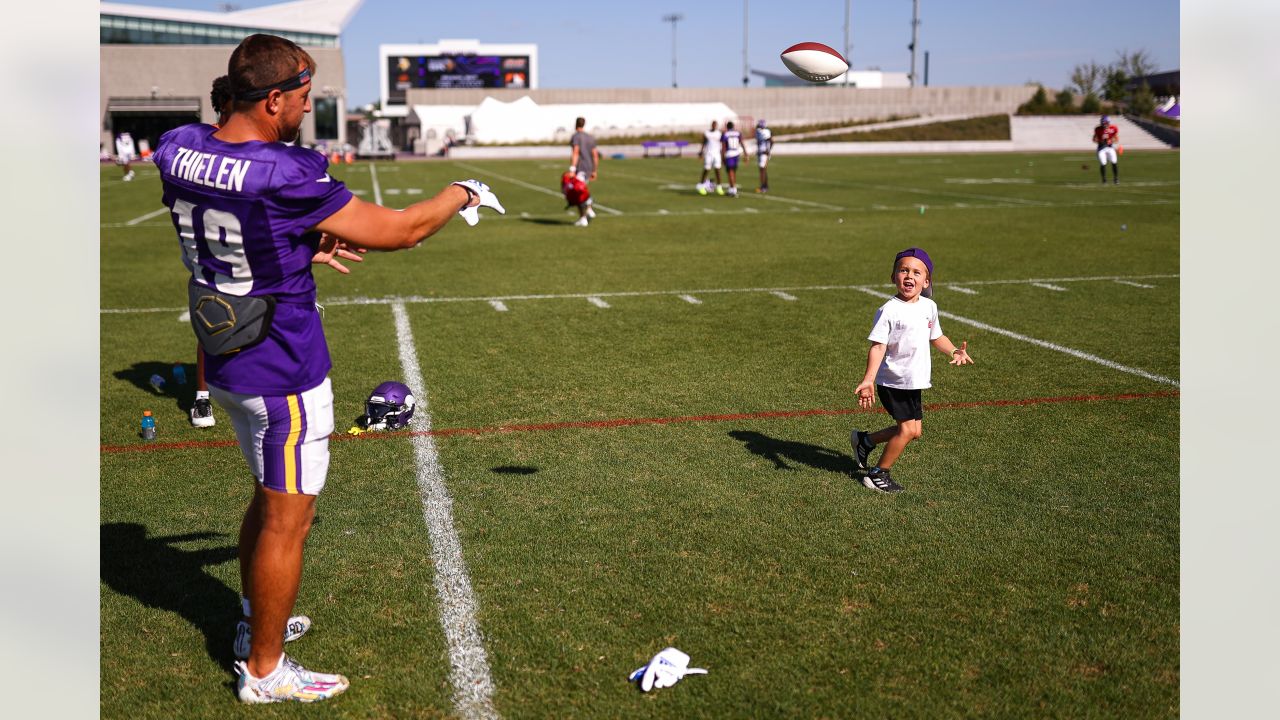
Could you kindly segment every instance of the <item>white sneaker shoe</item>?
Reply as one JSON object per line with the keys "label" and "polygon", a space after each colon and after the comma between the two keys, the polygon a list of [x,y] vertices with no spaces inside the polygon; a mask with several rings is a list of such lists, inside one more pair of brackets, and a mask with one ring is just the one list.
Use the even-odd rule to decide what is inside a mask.
{"label": "white sneaker shoe", "polygon": [[[239,659],[243,660],[249,657],[251,645],[251,627],[248,621],[242,620],[237,623],[236,632],[233,648],[234,656]],[[309,629],[312,623],[311,619],[304,615],[290,617],[286,624],[284,636],[284,642],[288,643],[296,640],[303,636]]]}
{"label": "white sneaker shoe", "polygon": [[283,653],[276,669],[263,678],[252,677],[245,661],[234,662],[234,669],[237,674],[237,693],[242,702],[252,704],[294,701],[309,703],[329,699],[344,692],[350,686],[346,677],[339,674],[328,674],[309,671]]}
{"label": "white sneaker shoe", "polygon": [[573,223],[574,226],[583,227],[587,227],[589,223],[587,216],[583,216],[577,221]]}
{"label": "white sneaker shoe", "polygon": [[586,210],[586,217],[593,220],[596,216],[594,209],[589,205]]}
{"label": "white sneaker shoe", "polygon": [[123,182],[131,182],[134,178],[134,173],[135,172],[131,171],[123,176]]}
{"label": "white sneaker shoe", "polygon": [[216,424],[210,400],[206,398],[196,398],[190,411],[190,421],[193,426],[198,427],[211,427]]}

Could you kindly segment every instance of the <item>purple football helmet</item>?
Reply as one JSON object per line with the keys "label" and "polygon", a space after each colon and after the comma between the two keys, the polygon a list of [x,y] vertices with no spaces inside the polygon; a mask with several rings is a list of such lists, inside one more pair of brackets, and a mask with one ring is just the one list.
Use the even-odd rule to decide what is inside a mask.
{"label": "purple football helmet", "polygon": [[415,407],[415,399],[409,387],[397,381],[386,381],[375,387],[366,401],[366,428],[371,429],[396,430],[407,426],[412,418]]}

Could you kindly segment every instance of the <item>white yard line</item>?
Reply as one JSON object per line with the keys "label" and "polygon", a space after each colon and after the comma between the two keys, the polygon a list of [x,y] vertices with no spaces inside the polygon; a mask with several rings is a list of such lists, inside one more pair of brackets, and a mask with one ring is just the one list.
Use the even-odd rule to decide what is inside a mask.
{"label": "white yard line", "polygon": [[[327,307],[405,303],[499,302],[513,300],[544,300],[616,297],[675,296],[700,294],[740,294],[806,291],[838,291],[863,288],[867,286],[841,284],[801,286],[736,288],[709,288],[690,290],[664,290],[486,296],[435,297],[419,296],[394,296],[377,298],[363,297],[339,297],[326,299],[324,303]],[[1131,276],[1100,276],[964,281],[964,286],[1025,285],[1050,282],[1062,283],[1157,279],[1178,279],[1179,274],[1159,274]],[[152,307],[148,308],[100,308],[100,314],[129,314],[184,311],[184,307]]]}
{"label": "white yard line", "polygon": [[[1179,381],[1143,370],[1131,367],[1088,353],[1054,343],[1027,336],[964,317],[939,310],[939,316],[1017,340],[1062,353],[1116,370],[1148,379],[1157,382],[1179,387]],[[887,299],[893,295],[867,287],[858,287],[854,289],[882,298]]]}
{"label": "white yard line", "polygon": [[1146,289],[1152,289],[1157,286],[1126,280],[1118,279],[1113,281],[1115,283]]}
{"label": "white yard line", "polygon": [[[487,169],[461,162],[454,163],[475,173],[491,176],[519,186],[556,197],[563,198],[563,194],[545,187],[526,182],[518,179],[500,174]],[[591,207],[616,215],[623,215],[622,211],[594,202]]]}
{"label": "white yard line", "polygon": [[1032,282],[1031,285],[1037,287],[1053,291],[1061,292],[1065,292],[1068,290],[1063,287],[1049,283],[1039,282]]}
{"label": "white yard line", "polygon": [[686,302],[692,304],[702,304],[702,301],[695,297],[689,294],[682,294],[678,296]]}
{"label": "white yard line", "polygon": [[378,180],[376,163],[371,162],[369,165],[373,187],[374,199],[375,204],[382,205],[382,199],[380,185]]}
{"label": "white yard line", "polygon": [[493,703],[494,688],[486,653],[476,620],[477,605],[463,558],[460,541],[453,524],[452,503],[433,436],[429,434],[431,423],[426,390],[418,363],[416,349],[407,312],[403,303],[393,303],[392,308],[405,384],[415,391],[414,433],[412,437],[420,497],[431,544],[431,552],[435,570],[435,586],[440,602],[440,621],[448,647],[454,706],[458,715],[468,720],[496,719],[500,717]]}
{"label": "white yard line", "polygon": [[795,296],[783,291],[777,290],[772,292],[770,293],[784,300],[789,301],[796,301],[797,299]]}
{"label": "white yard line", "polygon": [[494,309],[495,311],[502,312],[507,312],[509,309],[503,301],[495,299],[491,299],[487,301]]}
{"label": "white yard line", "polygon": [[162,207],[162,208],[130,220],[125,223],[125,226],[134,226],[140,223],[170,211],[169,208]]}
{"label": "white yard line", "polygon": [[975,290],[965,287],[953,285],[946,285],[940,287],[945,287],[950,290],[964,294],[974,295],[979,293]]}
{"label": "white yard line", "polygon": [[601,298],[596,296],[590,296],[586,298],[591,304],[597,307],[602,309],[606,309],[611,308],[609,304]]}

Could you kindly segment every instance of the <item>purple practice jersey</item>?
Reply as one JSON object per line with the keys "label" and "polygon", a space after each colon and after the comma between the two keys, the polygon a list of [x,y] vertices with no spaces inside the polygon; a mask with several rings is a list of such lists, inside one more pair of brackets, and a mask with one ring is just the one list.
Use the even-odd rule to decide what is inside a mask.
{"label": "purple practice jersey", "polygon": [[310,264],[321,234],[311,228],[345,206],[353,196],[344,184],[327,175],[327,159],[317,151],[271,142],[226,143],[212,136],[218,128],[205,124],[189,124],[163,134],[153,157],[163,183],[163,204],[170,209],[186,265],[194,282],[234,296],[273,296],[277,302],[268,337],[257,345],[224,356],[206,355],[206,377],[208,384],[234,392],[255,395],[281,395],[302,392],[322,383],[332,365],[316,305],[316,288]]}

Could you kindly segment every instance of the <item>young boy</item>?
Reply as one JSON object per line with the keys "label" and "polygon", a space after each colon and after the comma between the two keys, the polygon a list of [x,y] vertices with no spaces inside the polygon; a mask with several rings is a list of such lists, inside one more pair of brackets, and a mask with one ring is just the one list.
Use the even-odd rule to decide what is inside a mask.
{"label": "young boy", "polygon": [[898,293],[878,309],[869,338],[871,342],[865,376],[855,389],[860,408],[870,408],[874,405],[873,388],[896,424],[875,432],[853,431],[850,438],[858,468],[867,470],[868,456],[877,444],[887,443],[876,465],[869,470],[863,480],[865,487],[881,492],[896,493],[904,489],[891,478],[890,469],[908,444],[922,436],[922,390],[930,387],[931,363],[928,344],[950,355],[950,364],[961,365],[974,363],[967,352],[967,341],[957,346],[941,332],[936,304],[922,293],[931,287],[932,261],[924,250],[912,247],[896,255],[891,279]]}

